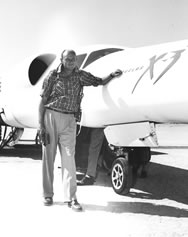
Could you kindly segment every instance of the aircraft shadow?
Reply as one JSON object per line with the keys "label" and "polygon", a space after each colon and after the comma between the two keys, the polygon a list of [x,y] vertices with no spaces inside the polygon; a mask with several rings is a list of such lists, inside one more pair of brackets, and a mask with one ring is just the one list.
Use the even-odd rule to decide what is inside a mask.
{"label": "aircraft shadow", "polygon": [[1,156],[8,157],[15,157],[26,158],[30,158],[36,160],[41,160],[42,158],[42,147],[39,145],[16,145],[13,147],[6,147],[1,150],[0,151],[0,158]]}
{"label": "aircraft shadow", "polygon": [[[170,206],[162,205],[158,205],[146,202],[126,202],[120,201],[122,202],[118,202],[112,201],[114,202],[108,202],[107,206],[103,206],[90,204],[82,204],[83,207],[83,211],[100,211],[112,213],[128,213],[143,214],[155,216],[154,215],[160,216],[171,217],[183,218],[181,217],[188,217],[188,210],[179,208],[177,208]],[[66,204],[62,202],[54,202],[54,205],[62,206],[66,206]]]}
{"label": "aircraft shadow", "polygon": [[[188,176],[188,170],[168,166],[154,163],[151,162],[148,173],[148,177],[144,179],[138,178],[135,186],[131,189],[129,194],[124,196],[133,198],[133,202],[109,202],[107,207],[91,205],[86,205],[86,209],[93,210],[98,210],[111,212],[124,213],[130,212],[133,213],[141,213],[145,214],[154,215],[174,217],[188,217],[188,209],[178,208],[171,206],[176,205],[175,202],[188,205],[188,188],[187,190],[188,182],[187,184]],[[102,186],[106,186],[111,187],[110,175],[109,176],[103,172],[101,172],[97,181],[95,185]],[[171,203],[170,206],[162,204],[157,204],[157,202],[165,199]],[[150,203],[150,200],[158,200],[154,203]],[[140,198],[143,202],[139,200]]]}
{"label": "aircraft shadow", "polygon": [[[123,212],[139,213],[155,215],[179,217],[188,217],[188,210],[165,205],[156,204],[150,203],[150,200],[161,200],[165,199],[179,203],[188,205],[188,191],[187,186],[188,174],[188,170],[172,167],[151,162],[149,168],[148,177],[144,179],[138,178],[137,182],[134,188],[130,190],[130,193],[125,196],[133,198],[133,202],[108,202],[108,206],[92,205],[84,205],[86,210],[98,210],[110,212],[125,213]],[[32,145],[18,145],[14,148],[6,148],[0,151],[0,156],[11,157],[32,158],[30,159],[40,160],[42,151],[41,150],[41,146]],[[110,177],[107,172],[103,170],[99,170],[97,179],[95,184],[96,186],[111,187]],[[156,151],[154,155],[157,155]]]}
{"label": "aircraft shadow", "polygon": [[83,204],[83,206],[85,210],[96,211],[103,211],[113,213],[126,213],[145,214],[154,216],[155,215],[159,216],[172,217],[188,217],[188,210],[173,207],[164,205],[158,205],[150,203],[144,202],[108,202],[107,206],[94,205],[88,204]]}
{"label": "aircraft shadow", "polygon": [[148,176],[148,177],[144,179],[138,178],[137,182],[134,188],[139,190],[142,192],[137,193],[132,190],[131,191],[129,195],[135,198],[140,198],[155,199],[159,200],[163,199],[167,199],[175,201],[181,203],[188,204],[188,191],[187,186],[188,174],[188,170],[177,168],[159,164],[153,163],[151,162],[149,169]]}

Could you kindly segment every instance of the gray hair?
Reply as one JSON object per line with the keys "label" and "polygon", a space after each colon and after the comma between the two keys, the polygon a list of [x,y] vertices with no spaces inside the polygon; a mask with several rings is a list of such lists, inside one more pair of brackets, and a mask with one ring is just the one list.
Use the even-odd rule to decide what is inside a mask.
{"label": "gray hair", "polygon": [[68,54],[72,54],[76,56],[76,52],[74,50],[70,49],[67,49],[63,50],[61,54],[61,58],[63,58],[65,53]]}

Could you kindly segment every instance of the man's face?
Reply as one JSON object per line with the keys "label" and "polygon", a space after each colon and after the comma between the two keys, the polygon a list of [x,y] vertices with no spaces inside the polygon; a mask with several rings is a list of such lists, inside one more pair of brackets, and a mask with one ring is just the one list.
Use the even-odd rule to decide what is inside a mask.
{"label": "man's face", "polygon": [[76,59],[76,55],[72,53],[66,52],[65,52],[62,59],[61,59],[65,69],[72,70],[76,67],[77,64]]}

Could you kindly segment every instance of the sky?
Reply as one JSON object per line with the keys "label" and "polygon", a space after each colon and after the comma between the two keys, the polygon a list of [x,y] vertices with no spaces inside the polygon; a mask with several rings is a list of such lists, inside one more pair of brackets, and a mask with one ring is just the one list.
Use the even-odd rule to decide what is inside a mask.
{"label": "sky", "polygon": [[188,0],[0,0],[0,74],[25,58],[34,54],[57,51],[61,51],[65,48],[71,48],[88,45],[97,44],[110,44],[131,47],[137,47],[180,40],[188,39]]}

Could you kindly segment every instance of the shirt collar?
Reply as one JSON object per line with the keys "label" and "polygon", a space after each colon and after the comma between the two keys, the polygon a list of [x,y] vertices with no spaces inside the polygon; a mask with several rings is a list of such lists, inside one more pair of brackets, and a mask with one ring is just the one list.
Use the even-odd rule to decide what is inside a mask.
{"label": "shirt collar", "polygon": [[[63,64],[60,64],[57,69],[57,73],[62,73],[63,75],[63,71],[64,67]],[[71,74],[75,72],[78,72],[79,70],[77,66],[76,66],[72,72]]]}

